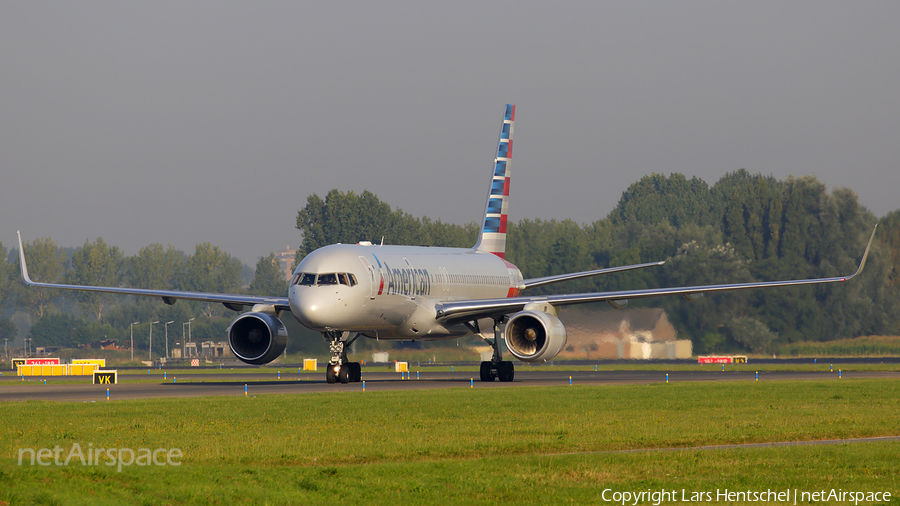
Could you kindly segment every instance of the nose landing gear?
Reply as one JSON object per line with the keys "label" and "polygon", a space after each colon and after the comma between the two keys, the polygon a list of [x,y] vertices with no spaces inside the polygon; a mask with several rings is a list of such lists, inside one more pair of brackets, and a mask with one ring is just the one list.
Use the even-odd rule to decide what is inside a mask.
{"label": "nose landing gear", "polygon": [[361,365],[357,362],[350,362],[347,357],[346,350],[360,335],[359,333],[351,339],[344,339],[344,333],[336,331],[323,332],[323,336],[329,343],[330,350],[332,356],[326,369],[326,379],[327,383],[331,384],[339,382],[344,384],[361,381]]}

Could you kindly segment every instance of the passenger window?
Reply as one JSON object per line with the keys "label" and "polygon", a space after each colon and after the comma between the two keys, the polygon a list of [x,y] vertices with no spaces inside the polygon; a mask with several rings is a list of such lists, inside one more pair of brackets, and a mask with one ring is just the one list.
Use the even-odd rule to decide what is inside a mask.
{"label": "passenger window", "polygon": [[319,274],[317,284],[321,286],[324,285],[334,285],[338,284],[336,274],[332,273],[327,274]]}
{"label": "passenger window", "polygon": [[315,285],[316,275],[308,273],[301,273],[300,275],[299,284],[302,285],[309,285],[307,286]]}

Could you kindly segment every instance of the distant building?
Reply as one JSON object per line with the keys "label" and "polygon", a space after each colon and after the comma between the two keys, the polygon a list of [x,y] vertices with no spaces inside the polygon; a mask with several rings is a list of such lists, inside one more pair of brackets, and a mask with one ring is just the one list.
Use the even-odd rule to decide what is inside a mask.
{"label": "distant building", "polygon": [[289,281],[293,272],[293,265],[297,251],[296,249],[291,249],[289,245],[285,247],[288,249],[275,253],[280,263],[281,270],[284,274],[286,281]]}
{"label": "distant building", "polygon": [[102,340],[96,341],[89,343],[80,344],[77,346],[81,349],[85,349],[87,350],[94,349],[117,350],[123,350],[128,348],[121,348],[117,346],[118,340],[112,339],[106,339]]}
{"label": "distant building", "polygon": [[205,357],[220,357],[233,356],[230,350],[230,347],[226,341],[215,342],[210,340],[201,342],[201,349],[200,356]]}
{"label": "distant building", "polygon": [[567,345],[564,351],[560,353],[560,358],[569,358],[670,359],[690,358],[692,353],[692,344],[690,340],[678,340],[675,329],[662,309],[650,308],[592,311],[581,309],[564,308],[560,318],[565,324],[568,336]]}

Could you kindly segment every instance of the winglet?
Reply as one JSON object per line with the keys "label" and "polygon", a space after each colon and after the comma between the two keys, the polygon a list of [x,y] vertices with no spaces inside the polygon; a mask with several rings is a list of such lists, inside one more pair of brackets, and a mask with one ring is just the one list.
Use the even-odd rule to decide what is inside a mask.
{"label": "winglet", "polygon": [[864,253],[857,271],[852,275],[846,278],[845,280],[851,279],[861,273],[863,269],[872,243],[874,239],[877,228],[877,222],[871,235]]}
{"label": "winglet", "polygon": [[29,285],[34,285],[28,274],[25,258],[22,240],[20,231],[17,231],[19,252],[22,275],[24,282]]}

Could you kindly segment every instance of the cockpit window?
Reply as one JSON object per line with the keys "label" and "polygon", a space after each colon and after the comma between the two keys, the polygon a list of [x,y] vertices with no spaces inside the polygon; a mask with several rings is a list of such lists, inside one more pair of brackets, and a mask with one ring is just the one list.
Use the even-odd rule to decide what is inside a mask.
{"label": "cockpit window", "polygon": [[333,273],[326,274],[319,274],[317,284],[321,286],[324,285],[334,285],[338,284],[337,275]]}
{"label": "cockpit window", "polygon": [[303,273],[297,273],[291,280],[291,285],[323,286],[340,284],[350,286],[354,286],[358,284],[356,276],[351,273],[331,273],[323,274]]}

